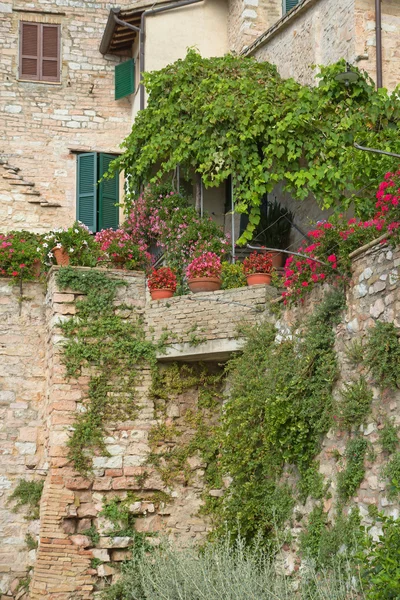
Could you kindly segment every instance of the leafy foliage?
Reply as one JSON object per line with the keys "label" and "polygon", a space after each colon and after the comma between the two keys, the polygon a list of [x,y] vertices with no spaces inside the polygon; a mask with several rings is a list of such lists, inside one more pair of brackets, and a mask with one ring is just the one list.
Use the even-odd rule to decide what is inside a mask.
{"label": "leafy foliage", "polygon": [[280,181],[296,199],[305,199],[311,192],[323,208],[339,204],[346,206],[354,199],[358,211],[363,212],[370,210],[373,190],[377,188],[381,174],[397,165],[396,159],[383,156],[371,158],[353,147],[354,140],[371,147],[398,151],[400,147],[398,132],[400,113],[398,95],[382,89],[377,91],[372,81],[358,70],[359,80],[347,88],[335,80],[335,75],[345,69],[344,61],[320,69],[319,86],[303,86],[290,79],[283,80],[273,65],[250,58],[229,55],[215,58],[203,58],[191,48],[184,60],[179,60],[159,71],[145,74],[144,82],[149,96],[148,107],[139,113],[131,133],[124,142],[125,152],[113,165],[129,173],[132,189],[139,189],[139,184],[146,179],[159,180],[180,165],[182,169],[194,169],[200,174],[206,186],[218,186],[233,174],[237,212],[250,212],[249,225],[241,241],[250,240],[260,220],[260,205],[262,197]]}
{"label": "leafy foliage", "polygon": [[366,592],[366,600],[394,600],[400,597],[400,520],[392,517],[385,516],[381,514],[379,518],[382,524],[382,533],[376,541],[370,536],[366,536],[364,542],[364,552],[360,553],[361,574]]}
{"label": "leafy foliage", "polygon": [[0,275],[3,276],[26,280],[33,280],[38,276],[34,269],[34,262],[41,259],[38,249],[41,239],[41,235],[25,231],[12,231],[6,234],[0,234]]}
{"label": "leafy foliage", "polygon": [[225,261],[222,264],[221,278],[222,280],[222,289],[232,289],[236,288],[245,287],[247,284],[246,278],[244,274],[243,268],[243,264],[239,262],[232,264]]}
{"label": "leafy foliage", "polygon": [[[231,395],[224,408],[221,426],[221,469],[233,478],[228,492],[216,509],[221,526],[227,521],[229,531],[235,534],[239,532],[247,539],[251,539],[260,531],[266,538],[288,518],[294,503],[293,492],[282,478],[285,465],[295,465],[302,476],[315,484],[315,478],[310,477],[310,469],[319,450],[321,436],[329,429],[332,409],[332,387],[337,377],[337,362],[333,347],[334,341],[333,327],[343,306],[343,297],[335,292],[325,300],[293,339],[275,343],[276,330],[266,322],[247,331],[247,341],[242,354],[229,363],[228,374],[231,378]],[[307,483],[302,490],[303,497],[307,487]],[[322,492],[317,484],[318,495]]]}
{"label": "leafy foliage", "polygon": [[9,503],[15,500],[16,502],[12,512],[18,512],[20,508],[27,507],[28,511],[29,511],[26,517],[29,520],[39,519],[39,505],[43,489],[44,483],[43,481],[30,481],[25,479],[21,479],[7,501]]}
{"label": "leafy foliage", "polygon": [[369,414],[373,397],[372,391],[369,387],[365,379],[362,375],[358,380],[345,385],[341,392],[341,401],[338,402],[338,423],[340,427],[350,429],[354,426],[360,425],[364,423],[367,416]]}
{"label": "leafy foliage", "polygon": [[343,560],[348,560],[355,552],[360,542],[362,535],[360,527],[361,518],[357,510],[352,510],[347,516],[339,513],[334,524],[330,524],[328,520],[328,516],[324,511],[322,505],[316,505],[310,515],[307,528],[300,536],[300,544],[302,554],[315,560],[318,566],[326,567],[342,557]]}
{"label": "leafy foliage", "polygon": [[365,351],[365,363],[377,383],[382,387],[387,387],[394,388],[400,386],[400,345],[395,325],[391,323],[377,322],[374,328],[370,329]]}
{"label": "leafy foliage", "polygon": [[398,433],[399,427],[394,424],[393,420],[386,419],[383,427],[380,431],[379,436],[382,449],[390,454],[394,453],[399,442]]}
{"label": "leafy foliage", "polygon": [[340,500],[346,502],[353,496],[364,478],[365,472],[365,467],[364,463],[367,450],[369,445],[367,440],[361,437],[357,437],[350,440],[347,445],[345,453],[346,463],[345,469],[338,474],[337,483],[338,495]]}
{"label": "leafy foliage", "polygon": [[[116,309],[114,302],[118,287],[124,285],[123,281],[111,278],[98,271],[81,272],[69,267],[59,269],[57,276],[57,283],[60,290],[68,288],[86,295],[85,299],[76,302],[77,315],[60,325],[66,339],[63,350],[63,359],[66,366],[67,377],[78,377],[83,366],[91,367],[93,373],[90,378],[88,398],[85,404],[86,411],[78,414],[72,435],[68,443],[70,458],[79,472],[86,474],[91,471],[92,457],[97,450],[107,456],[107,452],[103,439],[108,422],[130,420],[136,416],[135,387],[138,382],[137,366],[141,364],[155,364],[155,346],[146,340],[142,324],[132,316],[132,306],[120,306]],[[122,318],[121,310],[127,311],[131,318]]]}
{"label": "leafy foliage", "polygon": [[386,464],[383,470],[383,475],[389,480],[388,499],[398,499],[400,492],[400,453],[398,450],[393,456],[390,461]]}

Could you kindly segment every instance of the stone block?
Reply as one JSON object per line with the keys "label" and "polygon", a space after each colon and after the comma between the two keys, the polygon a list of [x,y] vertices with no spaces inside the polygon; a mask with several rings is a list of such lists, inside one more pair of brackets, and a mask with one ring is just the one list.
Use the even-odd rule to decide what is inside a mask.
{"label": "stone block", "polygon": [[83,477],[77,476],[78,477],[70,478],[66,479],[65,484],[66,488],[72,490],[83,490],[90,489],[92,484],[91,480],[88,479]]}
{"label": "stone block", "polygon": [[120,562],[130,560],[132,557],[132,552],[129,550],[112,550],[111,553],[111,560],[114,562]]}
{"label": "stone block", "polygon": [[81,518],[83,519],[79,519],[77,525],[77,533],[83,533],[89,529],[90,529],[92,523],[90,518]]}
{"label": "stone block", "polygon": [[88,548],[93,546],[93,544],[91,540],[86,535],[76,534],[69,537],[73,545],[79,546],[84,548]]}
{"label": "stone block", "polygon": [[79,519],[80,518],[94,518],[98,515],[98,511],[97,509],[93,503],[82,503],[77,510]]}
{"label": "stone block", "polygon": [[105,549],[94,548],[92,551],[93,557],[104,562],[108,562],[110,561],[110,557],[109,552]]}

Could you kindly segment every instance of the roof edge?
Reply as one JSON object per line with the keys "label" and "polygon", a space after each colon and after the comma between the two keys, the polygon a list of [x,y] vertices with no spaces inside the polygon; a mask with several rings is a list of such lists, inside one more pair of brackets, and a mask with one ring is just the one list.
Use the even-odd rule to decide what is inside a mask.
{"label": "roof edge", "polygon": [[112,38],[115,30],[116,24],[114,19],[114,15],[118,17],[121,12],[121,7],[114,7],[110,9],[108,18],[104,32],[102,38],[99,49],[101,54],[106,55],[109,49]]}

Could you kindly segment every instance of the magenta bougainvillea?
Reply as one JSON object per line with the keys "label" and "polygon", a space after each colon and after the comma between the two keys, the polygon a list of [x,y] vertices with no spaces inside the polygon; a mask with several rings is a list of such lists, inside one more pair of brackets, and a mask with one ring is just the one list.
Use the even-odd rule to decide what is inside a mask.
{"label": "magenta bougainvillea", "polygon": [[188,280],[206,277],[213,277],[220,278],[222,267],[220,257],[211,252],[206,252],[198,257],[194,258],[188,266],[186,270],[186,275]]}
{"label": "magenta bougainvillea", "polygon": [[112,230],[114,229],[106,229],[96,233],[95,240],[100,246],[101,251],[108,256],[110,261],[116,266],[122,266],[127,269],[140,269],[148,267],[150,263],[150,257],[145,248],[139,246],[130,234],[126,230],[122,229]]}
{"label": "magenta bougainvillea", "polygon": [[285,303],[303,298],[314,286],[326,281],[333,283],[342,283],[351,277],[351,262],[349,256],[354,250],[386,233],[387,239],[395,244],[399,243],[400,231],[400,171],[393,173],[387,173],[377,192],[374,218],[363,221],[356,218],[346,219],[343,215],[335,216],[326,221],[318,222],[315,228],[307,234],[312,239],[312,243],[300,247],[298,252],[307,256],[305,258],[294,256],[289,257],[285,265],[285,276],[284,285],[286,289],[283,293]]}
{"label": "magenta bougainvillea", "polygon": [[161,267],[158,269],[153,269],[151,274],[148,279],[148,286],[150,290],[163,289],[167,289],[175,292],[177,285],[177,281],[176,276],[172,269],[168,267]]}

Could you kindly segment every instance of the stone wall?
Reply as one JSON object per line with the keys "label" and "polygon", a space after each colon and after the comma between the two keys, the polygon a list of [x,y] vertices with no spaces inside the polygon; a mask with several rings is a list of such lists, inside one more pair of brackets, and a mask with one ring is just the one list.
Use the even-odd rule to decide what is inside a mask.
{"label": "stone wall", "polygon": [[[130,98],[114,101],[114,66],[124,58],[113,56],[101,56],[99,46],[109,12],[110,2],[103,1],[87,2],[81,0],[24,2],[12,0],[0,3],[0,44],[1,48],[0,71],[0,116],[2,124],[0,159],[14,169],[14,181],[23,180],[34,187],[36,194],[27,195],[15,183],[11,194],[9,184],[0,174],[0,230],[28,228],[42,233],[52,227],[71,224],[76,215],[76,161],[73,150],[89,151],[118,152],[120,143],[130,129]],[[61,24],[61,52],[62,72],[60,84],[19,81],[18,74],[19,21]],[[132,5],[128,0],[123,0],[119,5]]]}
{"label": "stone wall", "polygon": [[304,0],[297,8],[275,24],[260,37],[249,49],[247,53],[262,61],[268,61],[276,65],[280,74],[285,78],[291,77],[304,84],[315,84],[315,72],[311,66],[322,64],[329,64],[343,58],[352,63],[355,57],[355,27],[354,0]]}
{"label": "stone wall", "polygon": [[3,278],[0,282],[0,451],[1,458],[0,470],[0,593],[4,594],[11,589],[15,591],[19,579],[26,575],[26,568],[33,565],[35,561],[35,549],[29,552],[25,543],[25,535],[29,533],[37,539],[39,521],[27,521],[25,518],[26,510],[13,511],[16,502],[7,502],[20,479],[41,480],[46,473],[46,466],[43,455],[43,433],[44,425],[41,409],[45,400],[46,384],[44,289],[36,283],[24,283],[21,297],[19,286],[12,285],[10,281]]}
{"label": "stone wall", "polygon": [[[400,54],[398,45],[398,41],[400,32],[400,6],[397,0],[382,0],[382,41],[383,63],[383,86],[392,91],[399,84],[400,78]],[[359,63],[359,66],[367,71],[374,80],[376,79],[376,47],[375,24],[375,4],[374,0],[355,0],[356,44],[356,55],[366,57],[366,59]]]}
{"label": "stone wall", "polygon": [[[108,535],[110,524],[100,513],[109,498],[130,499],[130,509],[135,518],[135,526],[152,544],[158,541],[150,534],[161,533],[183,545],[203,538],[209,528],[208,520],[198,514],[202,503],[204,466],[199,456],[190,457],[188,473],[167,482],[149,459],[149,453],[173,449],[178,442],[167,436],[157,441],[152,438],[155,427],[163,422],[188,440],[191,434],[184,416],[197,406],[200,389],[196,385],[174,396],[164,407],[160,422],[157,395],[153,394],[151,372],[143,367],[136,393],[140,412],[134,420],[110,425],[105,442],[109,456],[95,456],[93,478],[84,478],[75,472],[67,456],[67,444],[76,413],[82,411],[87,394],[90,371],[85,369],[78,379],[67,380],[63,363],[59,323],[75,314],[77,298],[82,296],[71,290],[59,291],[55,284],[56,267],[49,275],[45,299],[40,283],[24,284],[22,303],[18,302],[18,289],[3,281],[0,297],[0,308],[5,319],[0,344],[5,359],[0,366],[0,397],[3,413],[1,452],[3,456],[0,478],[0,537],[3,549],[0,559],[0,583],[3,594],[15,595],[17,581],[35,561],[30,596],[32,600],[50,597],[54,600],[89,599],[118,573],[116,564],[130,556],[130,537]],[[269,302],[276,292],[265,286],[192,295],[154,302],[146,300],[144,274],[109,270],[109,277],[124,278],[127,285],[119,289],[117,302],[132,305],[131,319],[143,318],[148,337],[156,341],[166,334],[170,337],[167,353],[159,356],[159,361],[182,363],[207,359],[212,370],[240,346],[231,346],[239,322],[257,323],[262,317],[275,321]],[[363,373],[371,385],[374,397],[371,415],[360,433],[372,443],[377,459],[366,463],[366,475],[354,500],[360,510],[364,523],[369,523],[368,506],[372,504],[390,514],[397,515],[399,506],[387,498],[387,485],[381,474],[382,463],[387,459],[380,446],[378,433],[385,415],[390,415],[400,426],[400,394],[380,391],[369,375],[349,363],[347,348],[356,340],[363,340],[377,320],[392,322],[399,328],[400,290],[399,279],[400,249],[393,250],[384,244],[378,244],[353,255],[353,277],[348,289],[346,312],[336,331],[336,346],[340,367],[340,376],[334,393],[338,398],[342,387]],[[324,438],[319,469],[330,485],[331,498],[324,503],[329,518],[334,518],[338,474],[343,467],[342,461],[349,432],[333,430]],[[6,503],[19,478],[36,479],[46,476],[40,510],[40,532],[37,523],[24,521],[24,510],[14,515]],[[284,310],[276,324],[279,335],[285,335],[321,301],[322,288],[300,308]],[[28,553],[23,541],[27,530],[39,539],[39,550]],[[295,514],[306,516],[314,505],[308,500],[306,506],[296,506]],[[85,532],[94,525],[101,537],[94,543]],[[295,525],[293,540],[307,522],[305,518]],[[288,570],[295,567],[292,555],[287,551]],[[100,559],[103,564],[93,566],[92,558]],[[216,496],[223,490],[211,490]]]}
{"label": "stone wall", "polygon": [[276,21],[282,16],[282,4],[281,0],[229,0],[229,14],[228,25],[229,43],[231,51],[237,52],[241,52],[247,47],[260,35]]}
{"label": "stone wall", "polygon": [[[276,65],[281,75],[285,78],[291,77],[304,84],[315,84],[315,71],[311,66],[321,64],[326,65],[331,64],[342,58],[364,70],[376,81],[376,72],[375,0],[303,0],[295,9],[281,19],[277,19],[251,44],[246,53],[262,61],[268,61]],[[396,0],[382,0],[383,85],[392,91],[399,82],[400,76],[400,59],[397,42],[400,28],[400,6]]]}
{"label": "stone wall", "polygon": [[[340,375],[334,390],[334,397],[339,401],[345,385],[358,380],[361,375],[365,377],[373,393],[372,407],[365,424],[351,430],[351,438],[357,433],[371,443],[375,458],[365,460],[365,476],[356,494],[348,505],[346,511],[352,503],[358,508],[363,525],[372,526],[373,520],[368,510],[371,505],[388,515],[399,517],[399,502],[388,499],[388,482],[382,474],[382,466],[388,462],[388,455],[383,450],[379,440],[379,432],[387,418],[392,419],[395,425],[400,425],[400,390],[380,389],[367,370],[360,365],[356,367],[350,361],[348,351],[355,342],[365,343],[369,330],[378,321],[394,323],[396,327],[400,327],[399,313],[400,307],[400,283],[399,279],[400,249],[394,250],[385,244],[380,243],[363,251],[353,253],[353,273],[346,297],[346,308],[342,322],[337,326],[335,347],[338,355]],[[323,440],[322,451],[317,459],[320,463],[319,470],[328,486],[328,499],[324,500],[324,511],[331,522],[335,521],[337,501],[337,477],[344,467],[344,457],[346,446],[350,438],[350,431],[331,429]],[[325,291],[322,287],[311,296],[303,307],[284,311],[282,320],[278,321],[277,325],[280,335],[285,336],[297,325],[299,319],[310,313],[320,301]],[[292,546],[284,551],[283,556],[287,572],[292,572],[295,567],[295,556],[299,533],[306,527],[307,517],[315,503],[309,500],[305,505],[294,506],[294,515],[300,515],[294,524]],[[381,533],[379,526],[374,525],[371,533],[375,537]]]}

